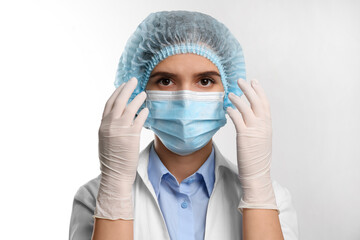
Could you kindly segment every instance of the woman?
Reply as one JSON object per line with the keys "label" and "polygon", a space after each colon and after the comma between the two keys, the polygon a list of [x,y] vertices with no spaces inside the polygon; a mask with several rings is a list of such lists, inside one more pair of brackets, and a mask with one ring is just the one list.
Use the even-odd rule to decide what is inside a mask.
{"label": "woman", "polygon": [[[101,174],[80,188],[75,197],[70,228],[70,239],[248,239],[297,239],[297,221],[288,190],[272,180],[270,175],[272,130],[269,104],[263,89],[255,79],[250,84],[245,81],[245,63],[240,45],[227,28],[212,17],[198,12],[177,11],[151,13],[138,27],[127,43],[119,64],[115,84],[117,88],[106,103],[99,132],[99,156],[101,164]],[[227,112],[237,128],[237,167],[222,156],[211,137],[226,123]],[[143,126],[155,132],[155,139],[139,154],[140,133]],[[243,93],[250,102],[250,107],[239,97]]]}

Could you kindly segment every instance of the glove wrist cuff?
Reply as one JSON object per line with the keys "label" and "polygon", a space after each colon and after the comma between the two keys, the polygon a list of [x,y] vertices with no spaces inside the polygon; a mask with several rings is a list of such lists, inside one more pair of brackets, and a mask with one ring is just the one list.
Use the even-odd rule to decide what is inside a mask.
{"label": "glove wrist cuff", "polygon": [[241,209],[240,211],[242,214],[242,208],[249,208],[272,209],[277,209],[279,214],[279,212],[276,201],[275,195],[270,176],[259,179],[255,179],[249,180],[241,179],[242,192],[242,196],[238,208]]}
{"label": "glove wrist cuff", "polygon": [[113,220],[121,219],[130,220],[134,219],[134,206],[132,193],[120,197],[118,196],[110,195],[105,192],[104,193],[100,187],[96,201],[96,205],[93,217],[108,219]]}

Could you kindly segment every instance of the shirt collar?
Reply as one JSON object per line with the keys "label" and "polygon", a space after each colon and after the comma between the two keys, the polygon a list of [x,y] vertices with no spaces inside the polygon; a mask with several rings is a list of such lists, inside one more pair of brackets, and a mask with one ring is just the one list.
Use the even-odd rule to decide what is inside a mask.
{"label": "shirt collar", "polygon": [[[148,173],[148,177],[154,188],[155,193],[158,198],[159,193],[159,189],[161,181],[164,175],[169,174],[175,178],[168,170],[163,164],[159,158],[154,148],[154,146],[152,143],[149,154]],[[214,187],[215,177],[215,156],[214,158],[215,152],[213,145],[211,153],[207,159],[203,164],[193,175],[199,174],[203,177],[206,187],[209,198]]]}
{"label": "shirt collar", "polygon": [[[237,177],[238,173],[238,167],[234,163],[229,160],[221,153],[217,144],[213,141],[214,154],[215,162],[215,177],[214,190],[219,182],[224,181],[223,174],[232,174]],[[149,179],[148,172],[149,157],[150,149],[154,142],[153,139],[139,154],[139,164],[138,162],[136,181],[142,181],[147,188],[153,196],[156,201],[157,199],[153,186]]]}

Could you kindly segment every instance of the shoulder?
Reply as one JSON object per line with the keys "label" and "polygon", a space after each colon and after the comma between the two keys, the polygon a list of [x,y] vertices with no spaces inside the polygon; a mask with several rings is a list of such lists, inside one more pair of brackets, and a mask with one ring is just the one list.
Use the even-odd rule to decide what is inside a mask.
{"label": "shoulder", "polygon": [[277,205],[282,204],[282,203],[291,201],[291,194],[289,190],[278,182],[279,181],[273,180],[272,179],[272,183],[274,191],[276,197]]}
{"label": "shoulder", "polygon": [[277,204],[278,207],[280,212],[279,217],[283,234],[285,239],[298,239],[298,229],[297,214],[292,201],[292,197],[290,191],[285,187],[281,185],[276,181],[272,179],[272,183]]}
{"label": "shoulder", "polygon": [[[222,171],[222,177],[226,180],[232,180],[232,182],[235,182],[240,188],[240,181],[238,177],[238,170],[237,165],[232,162],[224,157],[221,162],[223,162],[221,166],[219,166],[219,170]],[[281,185],[278,181],[272,179],[272,183],[274,191],[276,198],[277,204],[282,206],[283,208],[288,206],[288,204],[292,202],[292,199],[290,191],[285,187]]]}
{"label": "shoulder", "polygon": [[[272,183],[277,204],[280,212],[279,217],[283,233],[285,239],[289,239],[293,240],[298,239],[298,229],[297,214],[292,202],[292,197],[290,192],[287,188],[283,186],[276,180],[272,180]],[[241,186],[240,181],[238,177],[238,169],[236,164],[229,160],[221,154],[218,148],[216,146],[216,158],[217,162],[218,170],[222,179],[223,183],[231,192],[230,196],[238,197],[241,193]]]}
{"label": "shoulder", "polygon": [[80,186],[75,195],[74,200],[80,201],[81,202],[87,205],[92,205],[97,196],[98,190],[99,188],[101,175],[96,176],[98,177],[92,179],[81,186]]}
{"label": "shoulder", "polygon": [[92,218],[96,204],[96,199],[98,190],[100,183],[100,174],[99,176],[87,182],[78,188],[74,198],[70,222],[69,235],[69,240],[80,240],[91,239],[92,231],[93,229],[94,219]]}
{"label": "shoulder", "polygon": [[[298,226],[297,213],[293,204],[292,197],[290,192],[287,187],[282,186],[277,180],[272,180],[272,183],[276,200],[276,202],[280,212],[279,217],[284,238],[290,240],[294,240],[298,239]],[[238,190],[241,189],[240,179],[239,181],[238,177],[237,170],[233,169],[238,167],[234,164],[229,161],[228,165],[232,167],[223,168],[223,172],[222,177],[227,187],[233,191],[233,195],[236,191],[236,196],[241,195],[241,191]],[[231,196],[230,192],[228,196]]]}

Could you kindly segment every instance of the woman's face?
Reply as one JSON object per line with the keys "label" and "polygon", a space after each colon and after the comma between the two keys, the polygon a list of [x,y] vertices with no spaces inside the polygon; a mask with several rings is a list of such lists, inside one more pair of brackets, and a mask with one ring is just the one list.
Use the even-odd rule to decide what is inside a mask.
{"label": "woman's face", "polygon": [[146,90],[154,90],[173,91],[184,90],[214,92],[220,92],[224,91],[220,75],[218,69],[211,61],[204,57],[196,54],[188,53],[183,54],[179,54],[168,57],[159,63],[153,70],[150,75],[146,88]]}

